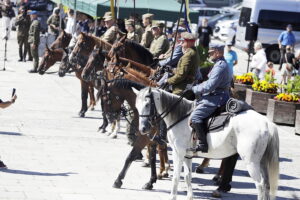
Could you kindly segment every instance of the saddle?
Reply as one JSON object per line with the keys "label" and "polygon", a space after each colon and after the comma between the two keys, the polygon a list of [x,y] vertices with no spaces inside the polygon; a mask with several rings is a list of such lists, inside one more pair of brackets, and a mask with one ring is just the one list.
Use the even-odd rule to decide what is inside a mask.
{"label": "saddle", "polygon": [[217,109],[211,116],[204,120],[207,125],[207,132],[214,133],[212,132],[217,132],[222,130],[226,127],[229,122],[231,117],[236,115],[241,112],[248,110],[253,109],[250,105],[243,101],[232,98],[230,98],[225,105],[222,106],[218,108]]}

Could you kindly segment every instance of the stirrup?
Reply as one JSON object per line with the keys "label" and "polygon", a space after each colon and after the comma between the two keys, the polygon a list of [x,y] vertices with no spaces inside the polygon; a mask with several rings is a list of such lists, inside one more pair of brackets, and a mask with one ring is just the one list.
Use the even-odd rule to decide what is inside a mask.
{"label": "stirrup", "polygon": [[208,145],[206,144],[198,144],[196,147],[188,149],[190,150],[188,151],[191,151],[195,153],[196,152],[201,151],[203,153],[207,153],[208,151]]}

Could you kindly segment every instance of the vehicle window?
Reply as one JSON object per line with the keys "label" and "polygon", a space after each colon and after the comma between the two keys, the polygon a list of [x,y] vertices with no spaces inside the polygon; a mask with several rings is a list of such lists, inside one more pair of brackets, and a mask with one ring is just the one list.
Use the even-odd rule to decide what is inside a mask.
{"label": "vehicle window", "polygon": [[292,24],[293,26],[293,30],[298,31],[300,31],[300,20],[299,22],[300,17],[300,13],[298,12],[277,11],[270,10],[261,10],[259,14],[258,21],[259,26],[260,28],[273,29],[280,29],[284,30],[288,24]]}
{"label": "vehicle window", "polygon": [[251,14],[252,9],[251,8],[243,7],[241,10],[241,12],[239,22],[239,26],[244,27],[245,27],[250,20]]}

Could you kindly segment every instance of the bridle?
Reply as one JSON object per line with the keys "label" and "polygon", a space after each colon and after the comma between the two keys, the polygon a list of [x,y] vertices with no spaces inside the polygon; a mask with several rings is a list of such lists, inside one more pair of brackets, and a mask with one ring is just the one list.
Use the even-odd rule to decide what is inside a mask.
{"label": "bridle", "polygon": [[[149,92],[150,94],[145,96],[145,98],[150,98],[150,111],[148,115],[138,115],[141,117],[147,117],[149,122],[151,126],[155,126],[157,124],[162,120],[172,111],[175,106],[181,102],[184,97],[185,91],[183,91],[179,99],[173,104],[167,107],[163,112],[159,114],[156,108],[156,106],[154,100],[153,93],[151,90],[151,88],[149,88]],[[169,130],[173,127],[191,114],[191,112],[188,113],[177,120],[166,129]]]}

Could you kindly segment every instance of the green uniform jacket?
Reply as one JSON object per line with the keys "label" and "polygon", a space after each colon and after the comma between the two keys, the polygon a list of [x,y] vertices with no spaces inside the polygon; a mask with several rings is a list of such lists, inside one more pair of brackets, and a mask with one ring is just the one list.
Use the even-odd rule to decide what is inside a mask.
{"label": "green uniform jacket", "polygon": [[198,53],[197,52],[195,47],[193,47],[188,49],[180,59],[177,65],[176,71],[174,76],[170,78],[169,78],[167,82],[173,87],[173,93],[175,94],[179,94],[185,89],[187,84],[191,84],[194,81],[197,68],[200,62]]}
{"label": "green uniform jacket", "polygon": [[17,36],[20,37],[28,37],[28,34],[30,26],[31,21],[29,16],[27,14],[25,18],[24,15],[18,15],[16,18],[15,25],[18,26]]}
{"label": "green uniform jacket", "polygon": [[138,36],[139,40],[138,42],[140,43],[141,42],[142,36],[144,32],[144,30],[140,24],[136,24],[135,27],[135,31]]}
{"label": "green uniform jacket", "polygon": [[101,39],[102,39],[107,42],[111,44],[115,43],[114,42],[117,38],[118,28],[114,25],[112,26],[108,29],[107,30],[102,36]]}
{"label": "green uniform jacket", "polygon": [[160,57],[158,56],[167,52],[169,48],[169,42],[166,36],[165,35],[161,35],[159,36],[154,38],[150,46],[150,52],[152,53],[153,57]]}
{"label": "green uniform jacket", "polygon": [[[48,18],[47,23],[49,25],[51,24],[58,28],[60,25],[60,16],[54,15],[52,15]],[[58,36],[59,32],[59,31],[55,29],[50,26],[49,27],[50,31],[48,32],[55,34],[57,34]],[[63,29],[65,28],[64,25],[64,21],[62,20],[61,28]]]}
{"label": "green uniform jacket", "polygon": [[152,33],[151,26],[152,25],[148,25],[145,29],[145,31],[142,36],[141,43],[141,45],[145,47],[145,48],[149,48],[151,43],[152,43],[154,37]]}
{"label": "green uniform jacket", "polygon": [[127,39],[134,41],[138,43],[139,43],[139,36],[133,32],[129,33],[128,31],[127,35]]}
{"label": "green uniform jacket", "polygon": [[33,20],[30,26],[29,31],[28,43],[32,44],[36,44],[34,45],[38,46],[40,42],[40,22],[36,19],[34,20]]}

